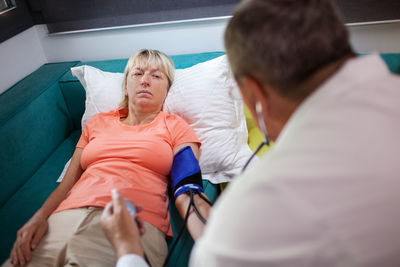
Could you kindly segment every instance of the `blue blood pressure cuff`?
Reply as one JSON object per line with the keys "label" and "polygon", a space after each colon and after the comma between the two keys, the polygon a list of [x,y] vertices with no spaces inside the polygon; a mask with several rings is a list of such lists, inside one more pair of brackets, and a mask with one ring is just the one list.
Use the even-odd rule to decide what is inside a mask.
{"label": "blue blood pressure cuff", "polygon": [[175,154],[171,170],[171,188],[175,199],[180,195],[187,192],[191,190],[196,193],[203,192],[202,180],[200,167],[198,162],[190,146],[186,146],[180,150]]}

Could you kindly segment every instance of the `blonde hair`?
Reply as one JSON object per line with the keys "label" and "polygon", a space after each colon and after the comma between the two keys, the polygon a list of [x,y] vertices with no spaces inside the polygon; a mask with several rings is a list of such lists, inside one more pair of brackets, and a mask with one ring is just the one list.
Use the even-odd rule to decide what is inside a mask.
{"label": "blonde hair", "polygon": [[128,108],[128,96],[125,95],[125,89],[127,85],[127,80],[129,73],[135,66],[139,66],[143,68],[147,68],[149,66],[157,66],[157,68],[167,76],[168,82],[168,91],[173,82],[175,73],[175,69],[173,61],[165,54],[157,50],[143,49],[139,50],[130,57],[125,68],[124,75],[123,88],[122,86],[123,94],[123,98],[119,106],[123,108]]}

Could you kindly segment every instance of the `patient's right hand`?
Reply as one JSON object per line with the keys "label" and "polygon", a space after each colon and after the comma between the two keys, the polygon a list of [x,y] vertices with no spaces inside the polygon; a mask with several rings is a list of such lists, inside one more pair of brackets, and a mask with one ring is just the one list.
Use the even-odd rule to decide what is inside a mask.
{"label": "patient's right hand", "polygon": [[38,214],[35,214],[17,233],[17,238],[11,251],[10,256],[11,263],[14,265],[20,265],[22,266],[28,263],[31,259],[31,251],[35,249],[43,236],[47,232],[48,224],[47,219],[43,217]]}

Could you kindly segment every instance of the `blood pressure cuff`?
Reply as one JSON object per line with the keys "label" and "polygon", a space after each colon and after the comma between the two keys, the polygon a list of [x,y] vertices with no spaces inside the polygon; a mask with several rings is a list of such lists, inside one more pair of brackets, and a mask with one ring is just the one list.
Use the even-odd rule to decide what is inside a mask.
{"label": "blood pressure cuff", "polygon": [[180,195],[191,190],[198,193],[203,192],[202,180],[200,167],[198,162],[190,146],[186,146],[180,150],[175,154],[171,170],[171,188],[175,199]]}

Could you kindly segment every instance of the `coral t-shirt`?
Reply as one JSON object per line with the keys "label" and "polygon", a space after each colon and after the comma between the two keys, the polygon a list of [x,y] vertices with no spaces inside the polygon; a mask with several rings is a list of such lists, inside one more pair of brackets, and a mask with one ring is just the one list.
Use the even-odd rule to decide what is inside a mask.
{"label": "coral t-shirt", "polygon": [[128,109],[118,109],[109,112],[95,115],[85,126],[76,147],[83,148],[81,156],[81,165],[84,171],[80,178],[69,192],[66,199],[59,206],[55,212],[70,209],[88,206],[97,206],[104,207],[111,199],[111,189],[118,188],[124,197],[136,204],[141,204],[145,207],[139,215],[146,221],[152,224],[168,235],[172,235],[168,209],[168,181],[167,176],[170,172],[173,160],[173,148],[179,145],[192,142],[200,144],[194,132],[184,120],[176,115],[160,112],[153,121],[147,124],[131,126],[123,124],[119,118],[126,117]]}

